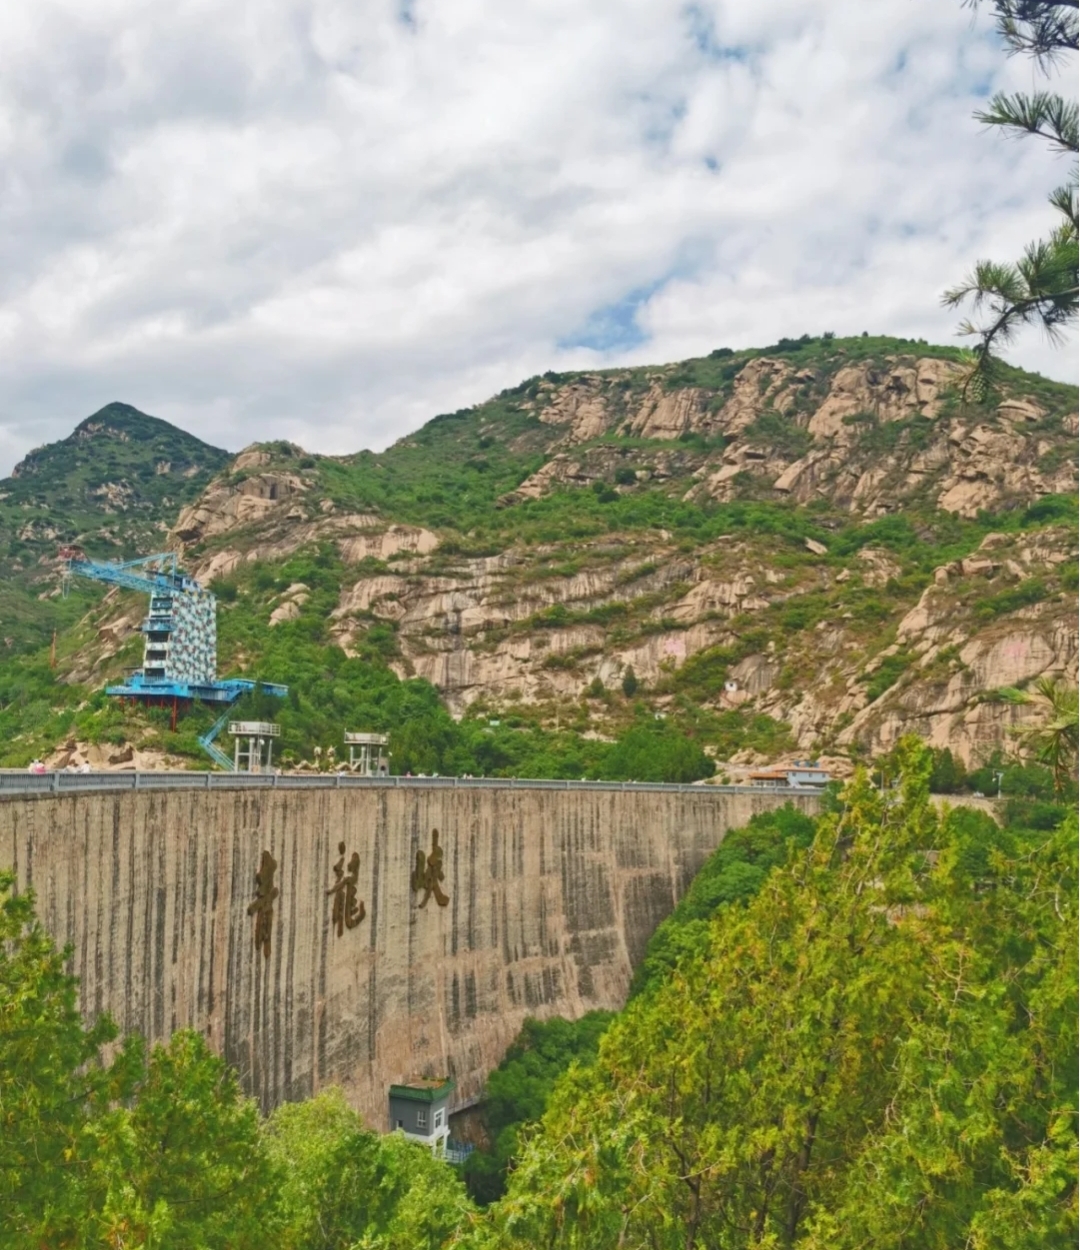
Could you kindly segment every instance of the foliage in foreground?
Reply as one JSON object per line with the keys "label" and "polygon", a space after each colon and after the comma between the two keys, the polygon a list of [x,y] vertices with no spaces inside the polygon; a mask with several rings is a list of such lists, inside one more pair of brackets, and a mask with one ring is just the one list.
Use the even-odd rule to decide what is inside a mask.
{"label": "foliage in foreground", "polygon": [[137,1250],[324,1250],[362,1246],[367,1250],[422,1250],[443,1245],[468,1216],[471,1206],[459,1179],[423,1147],[368,1132],[336,1091],[279,1111],[261,1123],[254,1103],[242,1095],[235,1072],[210,1052],[199,1033],[181,1031],[146,1059],[139,1038],[129,1038],[111,1063],[101,1059],[102,1046],[116,1037],[108,1018],[87,1031],[76,1012],[76,982],[62,971],[66,959],[34,920],[32,895],[11,896],[11,877],[0,874],[0,1244],[11,1250]]}
{"label": "foliage in foreground", "polygon": [[1076,1243],[1076,821],[1031,842],[1012,836],[973,812],[942,818],[928,800],[928,755],[908,742],[903,749],[902,787],[884,797],[861,776],[847,789],[841,812],[822,818],[812,846],[770,876],[748,908],[722,908],[701,948],[654,991],[637,997],[605,1034],[596,1065],[567,1074],[494,1215],[489,1245],[584,1248],[803,1247],[1048,1247]]}
{"label": "foliage in foreground", "polygon": [[557,1081],[573,1064],[589,1064],[595,1059],[600,1039],[614,1016],[610,1011],[592,1011],[574,1021],[556,1017],[543,1021],[529,1018],[497,1069],[487,1078],[482,1109],[485,1126],[491,1139],[490,1149],[477,1150],[466,1160],[465,1175],[471,1196],[486,1204],[503,1195],[507,1172],[519,1153],[519,1133],[523,1126],[540,1120]]}
{"label": "foliage in foreground", "polygon": [[[466,1178],[472,1197],[488,1204],[504,1193],[507,1173],[517,1162],[523,1132],[542,1118],[558,1079],[574,1065],[589,1066],[595,1059],[600,1041],[613,1017],[609,1012],[591,1012],[573,1022],[556,1017],[545,1021],[527,1019],[519,1036],[486,1084],[482,1115],[491,1140],[490,1148],[478,1150],[467,1160]],[[719,848],[702,865],[682,900],[651,936],[643,961],[634,972],[631,997],[654,988],[669,976],[681,959],[699,953],[708,938],[710,921],[720,907],[745,903],[757,893],[771,870],[786,861],[791,845],[806,847],[814,835],[814,821],[789,805],[753,815],[746,827],[728,832]]]}

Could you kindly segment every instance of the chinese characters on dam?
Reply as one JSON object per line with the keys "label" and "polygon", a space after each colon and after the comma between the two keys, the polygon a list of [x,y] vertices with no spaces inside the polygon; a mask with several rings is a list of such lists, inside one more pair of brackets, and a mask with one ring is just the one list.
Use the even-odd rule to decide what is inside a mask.
{"label": "chinese characters on dam", "polygon": [[346,843],[340,842],[338,848],[340,857],[334,866],[335,884],[327,892],[327,896],[333,896],[332,924],[337,936],[341,937],[345,929],[353,929],[365,918],[366,912],[364,902],[357,899],[357,888],[360,865],[360,855],[355,850],[349,860],[347,872],[345,866]]}
{"label": "chinese characters on dam", "polygon": [[[338,858],[333,867],[334,881],[325,894],[333,900],[331,907],[331,926],[337,938],[357,926],[367,917],[364,900],[358,898],[360,855],[355,850],[346,862],[346,842],[338,842]],[[274,912],[274,905],[280,894],[275,879],[278,863],[269,850],[263,850],[258,871],[255,875],[255,897],[247,909],[247,914],[255,918],[254,941],[256,950],[268,958],[271,952]],[[424,892],[417,908],[423,908],[433,895],[439,907],[446,907],[450,900],[441,887],[445,877],[438,829],[432,829],[431,851],[426,856],[422,849],[417,850],[415,866],[410,876],[410,886],[414,893]]]}
{"label": "chinese characters on dam", "polygon": [[433,894],[439,907],[448,906],[449,898],[440,888],[440,883],[444,880],[443,861],[443,852],[439,844],[439,829],[432,829],[432,848],[426,859],[422,849],[417,850],[415,867],[411,875],[411,887],[414,892],[424,891],[424,896],[418,906],[422,909]]}
{"label": "chinese characters on dam", "polygon": [[256,951],[261,949],[264,956],[268,958],[270,954],[273,923],[274,903],[281,891],[273,884],[278,864],[269,850],[263,850],[259,868],[256,874],[256,898],[247,908],[248,915],[255,915],[255,928],[254,939]]}

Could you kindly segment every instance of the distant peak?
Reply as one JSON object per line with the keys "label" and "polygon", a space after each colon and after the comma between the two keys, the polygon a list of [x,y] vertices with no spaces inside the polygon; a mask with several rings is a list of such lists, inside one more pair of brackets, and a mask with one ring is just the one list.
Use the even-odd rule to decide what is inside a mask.
{"label": "distant peak", "polygon": [[225,457],[227,453],[163,419],[146,414],[132,405],[121,401],[113,401],[104,406],[78,424],[67,442],[73,439],[77,442],[103,437],[124,442],[144,443],[150,441],[168,443],[175,446],[178,442],[192,450],[196,448]]}
{"label": "distant peak", "polygon": [[143,424],[149,422],[164,425],[169,424],[146,414],[131,405],[118,401],[113,401],[80,422],[74,432],[78,436],[92,435],[108,427],[122,427],[135,423]]}

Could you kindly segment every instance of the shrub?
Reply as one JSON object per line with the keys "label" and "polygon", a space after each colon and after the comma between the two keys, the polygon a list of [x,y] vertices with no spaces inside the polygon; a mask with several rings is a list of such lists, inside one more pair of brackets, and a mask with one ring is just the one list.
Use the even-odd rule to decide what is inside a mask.
{"label": "shrub", "polygon": [[944,794],[955,794],[964,789],[968,777],[962,761],[952,755],[949,748],[932,751],[932,771],[930,777],[930,788],[933,793]]}
{"label": "shrub", "polygon": [[730,665],[736,661],[736,655],[732,648],[717,646],[702,650],[693,655],[677,670],[668,683],[672,688],[686,692],[702,700],[714,697],[721,690]]}
{"label": "shrub", "polygon": [[1054,780],[1051,770],[1037,763],[1025,764],[1005,756],[1001,750],[995,750],[985,764],[968,774],[967,785],[973,790],[977,790],[987,795],[996,795],[998,791],[997,773],[1001,774],[1000,788],[1002,795],[1022,798],[1051,800],[1054,796]]}
{"label": "shrub", "polygon": [[764,354],[777,353],[787,353],[796,352],[816,341],[808,334],[803,334],[797,339],[782,337],[776,344],[764,349]]}
{"label": "shrub", "polygon": [[1047,598],[1050,592],[1045,582],[1039,578],[1029,578],[984,600],[976,605],[975,614],[978,620],[987,621],[1038,603]]}
{"label": "shrub", "polygon": [[213,582],[210,588],[218,600],[224,603],[232,603],[237,599],[238,591],[238,586],[235,580],[218,579]]}
{"label": "shrub", "polygon": [[866,683],[868,701],[873,702],[892,687],[909,666],[913,657],[910,652],[904,651],[885,658],[877,669],[871,674],[865,675],[863,679]]}
{"label": "shrub", "polygon": [[637,692],[638,686],[638,680],[632,666],[627,666],[622,679],[622,692],[627,698],[631,698]]}
{"label": "shrub", "polygon": [[814,440],[808,431],[796,424],[794,420],[776,411],[767,411],[762,413],[744,429],[743,434],[748,443],[765,447],[779,454],[792,458],[799,458],[808,451]]}
{"label": "shrub", "polygon": [[1043,800],[1023,798],[1010,798],[1005,805],[1005,821],[1007,826],[1011,828],[1047,831],[1057,828],[1068,815],[1068,809],[1064,805]]}
{"label": "shrub", "polygon": [[600,771],[604,779],[652,782],[689,783],[712,775],[716,766],[704,753],[698,744],[661,722],[648,722],[636,725],[621,736],[611,747]]}

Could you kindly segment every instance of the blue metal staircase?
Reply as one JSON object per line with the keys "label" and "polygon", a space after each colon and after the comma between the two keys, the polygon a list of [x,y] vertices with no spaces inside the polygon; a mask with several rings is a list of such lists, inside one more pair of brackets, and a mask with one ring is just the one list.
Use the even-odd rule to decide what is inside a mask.
{"label": "blue metal staircase", "polygon": [[230,714],[227,710],[213,725],[209,730],[198,738],[199,744],[216,763],[224,770],[230,772],[235,771],[234,762],[215,744],[214,740],[227,723]]}

